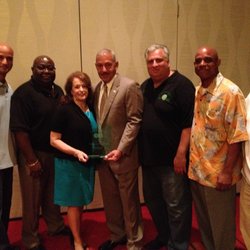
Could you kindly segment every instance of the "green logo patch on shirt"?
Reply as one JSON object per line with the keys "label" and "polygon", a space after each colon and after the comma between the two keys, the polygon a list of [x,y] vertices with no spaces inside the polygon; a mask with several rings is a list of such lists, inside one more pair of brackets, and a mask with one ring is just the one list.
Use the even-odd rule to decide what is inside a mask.
{"label": "green logo patch on shirt", "polygon": [[159,99],[165,102],[166,102],[170,103],[172,98],[172,97],[171,93],[170,93],[166,91],[162,93],[159,97]]}

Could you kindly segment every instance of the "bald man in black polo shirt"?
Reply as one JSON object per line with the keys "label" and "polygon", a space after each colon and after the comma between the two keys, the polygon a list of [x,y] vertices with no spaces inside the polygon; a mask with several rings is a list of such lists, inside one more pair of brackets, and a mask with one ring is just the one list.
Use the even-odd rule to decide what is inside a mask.
{"label": "bald man in black polo shirt", "polygon": [[23,205],[23,217],[22,240],[26,248],[30,250],[43,250],[45,249],[38,234],[39,218],[40,207],[48,228],[49,235],[70,234],[69,228],[65,227],[63,219],[60,213],[60,207],[53,203],[54,187],[54,160],[52,147],[50,145],[50,129],[51,121],[59,99],[63,94],[62,89],[54,83],[55,77],[55,65],[52,59],[47,56],[43,55],[36,57],[33,63],[31,79],[17,88],[12,97],[11,106],[11,116],[10,125],[15,137],[18,150],[18,162],[21,188]]}

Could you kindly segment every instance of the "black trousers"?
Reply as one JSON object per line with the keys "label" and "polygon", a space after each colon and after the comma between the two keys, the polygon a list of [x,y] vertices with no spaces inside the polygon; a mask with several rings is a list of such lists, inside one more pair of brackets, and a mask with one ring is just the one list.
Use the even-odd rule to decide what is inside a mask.
{"label": "black trousers", "polygon": [[173,167],[165,166],[142,166],[143,180],[143,189],[145,202],[149,210],[155,225],[158,232],[158,239],[166,244],[167,248],[170,250],[174,249],[183,250],[189,249],[188,248],[191,233],[192,213],[192,204],[191,193],[187,176],[178,174],[175,173]]}
{"label": "black trousers", "polygon": [[7,233],[8,229],[8,225],[10,212],[11,205],[12,191],[13,171],[13,167],[9,168],[8,168],[1,170],[0,171],[0,250],[9,245],[9,241]]}

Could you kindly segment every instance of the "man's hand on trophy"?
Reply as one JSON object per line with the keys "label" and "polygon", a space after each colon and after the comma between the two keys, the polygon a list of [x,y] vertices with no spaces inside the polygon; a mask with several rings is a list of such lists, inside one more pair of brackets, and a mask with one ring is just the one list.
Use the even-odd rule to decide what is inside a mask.
{"label": "man's hand on trophy", "polygon": [[117,161],[121,158],[122,154],[122,152],[120,150],[116,149],[117,150],[113,150],[106,155],[104,156],[104,160],[111,161]]}

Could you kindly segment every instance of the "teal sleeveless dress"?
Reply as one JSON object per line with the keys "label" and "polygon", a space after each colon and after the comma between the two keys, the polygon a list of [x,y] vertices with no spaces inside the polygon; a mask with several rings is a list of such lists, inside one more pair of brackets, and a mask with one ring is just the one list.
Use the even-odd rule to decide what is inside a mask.
{"label": "teal sleeveless dress", "polygon": [[[67,159],[55,158],[55,175],[54,198],[54,203],[61,206],[79,206],[88,205],[93,199],[94,192],[95,174],[94,166],[91,163],[91,162],[84,165],[77,161],[72,161]],[[84,114],[89,118],[91,125],[93,134],[97,132],[98,127],[92,112],[88,110]]]}

